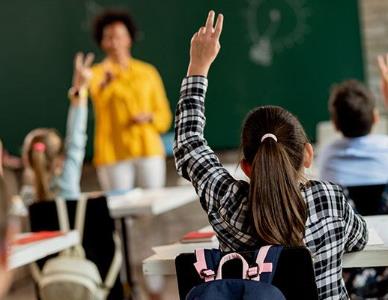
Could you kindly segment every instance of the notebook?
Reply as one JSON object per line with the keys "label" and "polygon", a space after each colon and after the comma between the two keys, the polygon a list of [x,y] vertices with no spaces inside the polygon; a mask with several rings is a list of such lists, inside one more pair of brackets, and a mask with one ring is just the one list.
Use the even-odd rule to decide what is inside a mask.
{"label": "notebook", "polygon": [[216,235],[214,231],[193,231],[189,232],[182,237],[180,241],[183,243],[190,243],[209,242],[216,241]]}
{"label": "notebook", "polygon": [[64,235],[64,233],[60,231],[41,231],[39,232],[35,232],[22,234],[16,237],[16,238],[12,243],[13,246],[23,245],[39,241],[56,237]]}

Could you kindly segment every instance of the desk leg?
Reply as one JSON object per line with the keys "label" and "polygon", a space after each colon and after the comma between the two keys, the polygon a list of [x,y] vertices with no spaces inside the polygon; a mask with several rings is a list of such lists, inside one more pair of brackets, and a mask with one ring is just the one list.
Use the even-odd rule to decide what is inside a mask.
{"label": "desk leg", "polygon": [[131,262],[130,259],[130,253],[129,249],[130,245],[130,241],[129,230],[127,230],[126,221],[125,223],[125,218],[121,218],[120,221],[121,225],[121,229],[123,241],[124,256],[125,270],[126,277],[128,285],[130,292],[129,299],[133,300],[135,298],[134,291],[135,288],[132,276]]}

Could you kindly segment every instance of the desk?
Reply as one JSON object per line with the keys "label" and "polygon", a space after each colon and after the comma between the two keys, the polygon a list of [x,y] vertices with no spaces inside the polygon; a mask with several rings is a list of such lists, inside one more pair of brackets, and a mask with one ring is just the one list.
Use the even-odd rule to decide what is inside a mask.
{"label": "desk", "polygon": [[[148,215],[158,215],[198,200],[198,198],[194,189],[190,184],[185,186],[169,187],[145,190],[137,189],[124,194],[108,196],[108,205],[112,218],[119,220],[121,226],[126,274],[129,286],[133,286],[131,272],[131,266],[129,258],[129,250],[128,246],[130,237],[125,224],[125,218]],[[17,215],[23,217],[27,214],[27,210],[23,206],[23,204],[20,199],[15,199],[19,200],[18,205],[14,211],[14,215]],[[86,197],[91,198],[103,195],[101,192],[93,192],[89,193],[84,193]],[[13,268],[23,264],[12,265]],[[55,251],[45,254],[48,255],[56,252]],[[38,257],[34,260],[44,257]],[[62,249],[58,249],[58,253]],[[22,204],[21,209],[19,204]],[[17,263],[19,260],[17,257]]]}
{"label": "desk", "polygon": [[151,189],[147,190],[137,189],[123,195],[108,196],[108,204],[112,218],[116,218],[116,219],[128,217],[150,215],[158,215],[195,201],[199,198],[191,185],[189,186],[165,187],[166,188]]}
{"label": "desk", "polygon": [[350,253],[345,254],[343,260],[343,268],[366,267],[383,267],[388,266],[388,215],[381,215],[379,216],[372,216],[364,217],[367,223],[369,228],[374,228],[375,230],[383,241],[385,245],[373,245],[371,246],[367,245],[363,251],[356,252]]}
{"label": "desk", "polygon": [[30,243],[23,245],[13,246],[11,249],[11,253],[9,257],[9,268],[14,269],[22,266],[36,261],[52,254],[57,253],[70,247],[74,246],[79,243],[79,235],[77,231],[71,231],[64,235]]}
{"label": "desk", "polygon": [[132,277],[130,255],[129,247],[130,241],[130,236],[125,221],[126,218],[149,215],[158,215],[169,211],[198,200],[198,197],[194,189],[190,184],[185,186],[171,187],[144,190],[140,189],[136,189],[125,194],[119,195],[108,196],[108,204],[111,216],[120,221],[123,243],[125,269],[128,284],[132,289],[134,285]]}
{"label": "desk", "polygon": [[[369,228],[374,228],[383,241],[385,245],[376,245],[366,246],[364,250],[362,251],[345,254],[343,260],[343,268],[368,267],[388,266],[388,215],[384,216],[375,216],[365,217]],[[218,243],[216,240],[215,242],[186,244],[178,243],[164,246],[159,248],[159,253],[148,258],[143,261],[143,273],[150,275],[175,275],[175,257],[182,253],[189,253],[198,248],[218,248]]]}

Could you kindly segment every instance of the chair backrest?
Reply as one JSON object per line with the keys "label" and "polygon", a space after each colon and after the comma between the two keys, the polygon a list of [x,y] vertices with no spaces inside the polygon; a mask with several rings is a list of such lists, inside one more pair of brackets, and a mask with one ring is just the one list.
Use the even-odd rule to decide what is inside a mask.
{"label": "chair backrest", "polygon": [[[287,300],[301,300],[305,299],[311,300],[318,299],[318,294],[315,279],[313,265],[310,253],[306,248],[293,248],[285,247],[280,255],[279,259],[272,283],[275,286],[283,293]],[[195,286],[203,282],[200,278],[193,264],[197,261],[194,253],[186,253],[178,256],[175,261],[176,270],[179,294],[181,300],[183,300],[191,289]],[[237,261],[231,261],[229,265],[226,265],[223,274],[223,278],[238,278],[241,273],[241,264]],[[248,261],[252,261],[254,252],[240,252]]]}
{"label": "chair backrest", "polygon": [[[113,235],[115,228],[113,220],[110,216],[109,210],[107,203],[106,197],[90,198],[87,203],[84,228],[84,232],[82,244],[87,258],[95,263],[103,280],[106,276],[110,267],[115,251],[115,244],[113,239]],[[48,230],[59,230],[59,225],[56,205],[55,201],[44,201],[34,203],[29,206],[30,227],[32,232]],[[112,289],[108,299],[123,299],[123,292],[119,275]],[[68,211],[70,228],[74,228],[75,214],[77,205],[77,201],[66,201]],[[48,258],[38,260],[38,265],[41,269]]]}
{"label": "chair backrest", "polygon": [[346,187],[344,190],[348,197],[350,199],[354,202],[357,212],[363,215],[373,215],[382,214],[383,196],[384,191],[387,186],[386,184],[380,184],[378,185],[374,185],[356,186]]}

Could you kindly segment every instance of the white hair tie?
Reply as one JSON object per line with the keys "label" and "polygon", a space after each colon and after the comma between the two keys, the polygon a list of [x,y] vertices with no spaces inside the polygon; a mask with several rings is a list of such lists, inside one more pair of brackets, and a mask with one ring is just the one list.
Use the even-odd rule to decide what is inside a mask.
{"label": "white hair tie", "polygon": [[271,138],[277,142],[278,141],[276,136],[274,134],[268,133],[266,134],[264,134],[261,139],[261,143],[262,142],[267,138]]}

